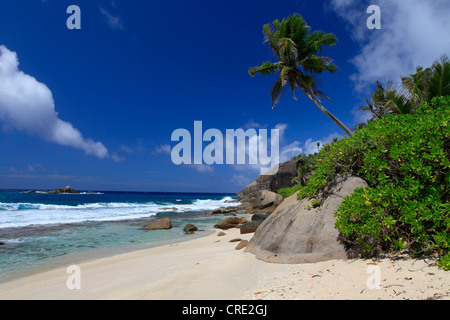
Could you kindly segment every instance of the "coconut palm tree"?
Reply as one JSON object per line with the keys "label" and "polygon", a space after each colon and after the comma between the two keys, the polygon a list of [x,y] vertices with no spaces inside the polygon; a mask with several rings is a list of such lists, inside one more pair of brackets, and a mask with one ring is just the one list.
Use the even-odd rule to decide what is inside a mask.
{"label": "coconut palm tree", "polygon": [[365,99],[367,105],[359,108],[360,111],[370,111],[372,114],[372,118],[369,120],[374,120],[379,119],[383,117],[389,113],[388,104],[389,106],[389,99],[387,98],[386,89],[379,81],[377,81],[375,90],[372,94],[370,99]]}
{"label": "coconut palm tree", "polygon": [[369,110],[373,115],[372,120],[381,118],[388,114],[396,115],[413,113],[419,108],[422,103],[430,101],[435,97],[450,95],[450,63],[449,59],[446,55],[442,55],[439,59],[435,61],[431,67],[425,69],[420,66],[416,68],[416,73],[401,78],[401,84],[395,84],[389,81],[385,86],[377,81],[376,86],[376,90],[373,92],[370,100],[366,99],[367,106],[361,107],[360,110]]}
{"label": "coconut palm tree", "polygon": [[448,56],[444,54],[439,59],[434,62],[431,68],[431,73],[428,90],[429,94],[428,101],[437,96],[445,96],[450,95],[450,62]]}
{"label": "coconut palm tree", "polygon": [[424,68],[420,66],[416,68],[416,73],[402,78],[402,84],[409,92],[411,98],[418,108],[423,102],[431,101],[434,97],[450,95],[450,62],[448,57],[444,53],[440,58],[434,61],[433,65],[429,68],[424,69]]}
{"label": "coconut palm tree", "polygon": [[261,66],[250,68],[249,73],[252,78],[258,73],[264,75],[272,75],[278,73],[278,78],[274,84],[271,92],[272,108],[278,103],[283,93],[286,86],[288,85],[294,99],[297,100],[294,92],[297,87],[323,112],[327,115],[351,137],[354,133],[321,104],[321,98],[329,99],[324,93],[318,90],[314,76],[320,74],[326,71],[333,73],[338,69],[331,58],[317,55],[321,52],[323,45],[332,46],[337,43],[337,39],[335,35],[331,33],[327,34],[322,31],[317,31],[311,32],[311,29],[300,15],[295,14],[280,21],[276,20],[271,24],[267,24],[263,26],[264,41],[270,47],[278,61],[276,62],[264,62]]}
{"label": "coconut palm tree", "polygon": [[429,91],[429,83],[432,71],[430,67],[425,69],[421,66],[417,66],[415,74],[411,74],[406,77],[402,77],[402,85],[409,91],[414,102],[416,106],[420,106],[424,102],[428,100],[429,94],[428,89]]}
{"label": "coconut palm tree", "polygon": [[385,85],[382,85],[378,80],[376,83],[376,89],[372,94],[371,98],[366,100],[367,105],[358,109],[362,111],[370,111],[373,116],[371,120],[379,119],[388,114],[396,115],[413,113],[418,105],[413,95],[408,88],[403,85],[395,84],[390,81]]}

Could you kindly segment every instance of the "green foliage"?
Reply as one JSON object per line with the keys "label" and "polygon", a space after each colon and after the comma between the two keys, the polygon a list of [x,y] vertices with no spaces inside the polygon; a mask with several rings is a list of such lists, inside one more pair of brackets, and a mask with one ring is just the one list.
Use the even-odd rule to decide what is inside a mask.
{"label": "green foliage", "polygon": [[[292,187],[288,188],[282,188],[277,191],[277,193],[283,196],[284,199],[292,195],[298,191],[307,184],[308,177],[312,175],[315,168],[315,160],[319,153],[309,154],[302,153],[296,156],[291,159],[292,160],[298,161],[297,176],[292,179],[292,182],[298,183]],[[320,151],[320,145],[318,142],[318,151]],[[337,139],[334,139],[333,142],[337,142]]]}
{"label": "green foliage", "polygon": [[277,195],[278,194],[282,195],[284,199],[287,198],[295,193],[302,188],[302,185],[300,184],[298,184],[294,186],[289,188],[281,188],[277,191]]}
{"label": "green foliage", "polygon": [[446,255],[441,258],[438,264],[439,267],[447,271],[450,271],[450,253],[447,253]]}
{"label": "green foliage", "polygon": [[423,104],[415,113],[395,116],[389,114],[376,121],[369,122],[367,126],[356,131],[354,136],[343,139],[323,149],[316,158],[316,170],[305,187],[301,188],[298,197],[316,198],[336,176],[348,173],[361,177],[368,183],[369,187],[357,190],[350,196],[346,197],[336,212],[336,226],[349,242],[362,244],[365,250],[370,253],[407,250],[414,254],[427,254],[436,253],[443,257],[441,264],[448,267],[449,260],[450,228],[450,97],[434,98],[429,104]]}
{"label": "green foliage", "polygon": [[314,208],[319,206],[320,205],[320,201],[317,199],[312,199],[311,202],[312,207]]}
{"label": "green foliage", "polygon": [[314,169],[315,157],[317,156],[317,152],[313,154],[301,154],[293,158],[293,160],[297,160],[298,162],[297,175],[293,180],[301,185],[306,185],[307,181],[307,179],[312,173]]}

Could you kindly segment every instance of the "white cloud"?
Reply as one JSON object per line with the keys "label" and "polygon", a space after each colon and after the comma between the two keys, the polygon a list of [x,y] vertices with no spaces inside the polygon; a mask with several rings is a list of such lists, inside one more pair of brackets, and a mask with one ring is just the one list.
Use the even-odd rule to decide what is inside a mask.
{"label": "white cloud", "polygon": [[[332,142],[335,138],[340,139],[344,136],[336,132],[332,133],[327,136],[320,139],[313,140],[312,138],[307,139],[304,143],[297,141],[287,144],[285,140],[284,134],[288,127],[289,126],[281,122],[274,127],[279,130],[280,138],[279,163],[282,163],[290,160],[294,157],[304,153],[307,154],[312,154],[318,151],[317,143],[319,143],[319,147],[321,148],[325,145]],[[242,187],[242,188],[251,183],[261,174],[261,168],[266,167],[259,164],[252,165],[247,163],[241,165],[235,164],[231,167],[238,172],[232,176],[229,181],[237,186]],[[246,156],[249,157],[248,147],[244,150],[235,147],[235,152],[240,150],[245,152]],[[254,139],[258,139],[258,137],[254,137]],[[276,165],[275,163],[270,165]]]}
{"label": "white cloud", "polygon": [[164,145],[157,146],[155,149],[156,152],[159,153],[167,154],[171,154],[171,146],[168,144],[162,144]]}
{"label": "white cloud", "polygon": [[[233,135],[226,135],[225,140],[226,151],[228,152],[228,146],[233,146],[235,161],[231,166],[238,171],[253,171],[266,172],[280,162],[281,156],[280,152],[283,151],[279,148],[274,153],[272,150],[272,142],[273,134],[272,130],[278,130],[278,139],[279,137],[277,148],[281,145],[284,140],[284,133],[288,126],[286,123],[280,123],[275,125],[273,129],[269,129],[267,125],[257,124],[251,120],[243,127],[248,129],[246,130],[242,129],[244,132],[249,134],[249,136],[245,138],[245,143],[238,143]],[[267,156],[270,160],[269,163],[262,164],[259,147],[264,144],[263,135],[261,130],[266,130],[267,136],[267,149],[265,153],[267,152]],[[245,155],[243,164],[238,163],[239,155]],[[254,130],[254,136],[251,131],[251,130]],[[276,145],[276,141],[274,140],[274,146]]]}
{"label": "white cloud", "polygon": [[251,176],[248,174],[243,173],[245,174],[236,174],[231,177],[230,182],[242,188],[248,185],[254,181],[258,177],[256,176]]}
{"label": "white cloud", "polygon": [[[296,141],[282,147],[280,151],[280,163],[286,162],[294,157],[304,153],[305,154],[314,154],[325,145],[331,143],[335,138],[340,139],[344,136],[335,132],[327,136],[320,139],[313,140],[313,138],[309,138],[303,143]],[[317,146],[319,142],[319,147]]]}
{"label": "white cloud", "polygon": [[205,173],[210,173],[214,172],[214,168],[210,165],[202,164],[192,164],[191,167],[198,172]]}
{"label": "white cloud", "polygon": [[[335,132],[321,139],[315,140],[311,138],[305,142],[295,141],[288,144],[286,140],[285,135],[288,125],[284,123],[280,123],[274,126],[274,128],[279,130],[279,163],[282,163],[290,160],[294,157],[303,153],[312,154],[318,151],[317,146],[318,142],[322,148],[325,144],[331,143],[334,138],[342,139],[342,135]],[[242,153],[246,154],[246,160],[245,164],[237,164],[231,165],[235,170],[241,172],[249,172],[251,176],[267,167],[267,165],[261,165],[257,154],[255,159],[249,152],[249,144],[258,145],[261,140],[261,136],[259,136],[257,131],[257,135],[250,138],[248,143],[244,145],[235,145],[235,154]],[[251,180],[251,178],[247,175],[241,173],[233,176],[232,181],[234,182]],[[256,164],[249,164],[251,160],[255,160]],[[270,163],[271,168],[278,163]],[[268,139],[268,146],[271,144],[270,139]],[[232,144],[232,141],[227,141],[227,143]]]}
{"label": "white cloud", "polygon": [[200,164],[181,164],[181,166],[190,168],[200,173],[212,173],[214,172],[214,168],[212,165]]}
{"label": "white cloud", "polygon": [[281,163],[285,162],[302,153],[303,149],[300,145],[302,144],[298,141],[294,141],[294,142],[288,145],[282,147],[280,151],[280,163]]}
{"label": "white cloud", "polygon": [[31,172],[41,171],[46,172],[47,170],[46,168],[39,164],[28,164],[27,166],[27,170]]}
{"label": "white cloud", "polygon": [[120,156],[115,152],[114,151],[111,155],[111,158],[114,162],[119,163],[125,160],[125,157]]}
{"label": "white cloud", "polygon": [[351,110],[351,112],[353,115],[356,122],[356,124],[365,123],[370,119],[371,119],[373,115],[370,111],[366,110],[360,110],[359,106]]}
{"label": "white cloud", "polygon": [[124,25],[122,20],[119,16],[115,16],[113,15],[105,9],[101,7],[100,6],[100,11],[103,16],[106,17],[107,24],[113,29],[118,30],[122,30],[124,29]]}
{"label": "white cloud", "polygon": [[288,126],[288,125],[284,123],[280,123],[276,125],[275,125],[274,129],[279,130],[279,138],[280,142],[284,141],[284,134]]}
{"label": "white cloud", "polygon": [[313,154],[317,152],[318,152],[318,145],[317,145],[319,142],[319,146],[320,150],[324,145],[331,143],[335,138],[339,139],[342,138],[342,135],[335,132],[323,138],[318,140],[314,140],[311,138],[307,139],[307,140],[304,144],[303,148],[302,148],[304,153],[307,154]]}
{"label": "white cloud", "polygon": [[24,131],[31,135],[35,135],[47,141],[83,150],[86,154],[95,156],[101,159],[108,157],[108,151],[102,143],[83,138],[82,134],[70,123],[64,121],[58,118],[58,114],[55,110],[54,100],[51,92],[46,85],[38,81],[33,77],[24,73],[18,69],[19,63],[16,53],[1,45],[0,52],[0,122],[2,122],[6,131],[16,130],[20,131]]}
{"label": "white cloud", "polygon": [[[331,143],[334,138],[342,139],[342,135],[335,132],[321,139],[315,140],[311,138],[307,139],[304,143],[297,141],[291,143],[280,147],[280,163],[282,163],[290,160],[294,157],[303,153],[312,154],[318,151],[317,144],[319,141],[321,149],[325,144]],[[254,181],[260,175],[260,171],[263,166],[258,164],[256,165],[244,164],[246,165],[233,165],[232,168],[239,172],[231,176],[230,182],[242,188],[248,185]],[[281,130],[280,133],[281,136]]]}
{"label": "white cloud", "polygon": [[[350,77],[354,81],[357,91],[364,92],[378,80],[382,82],[389,80],[400,81],[400,77],[414,72],[417,66],[429,67],[441,54],[450,52],[450,22],[448,18],[450,10],[450,2],[446,0],[411,0],[407,1],[389,0],[368,1],[346,0],[330,0],[330,6],[347,24],[354,40],[360,44],[361,50],[351,59],[358,71]],[[365,12],[370,4],[377,4],[381,10],[381,30],[368,30],[366,22],[370,15]]]}
{"label": "white cloud", "polygon": [[250,119],[243,127],[243,128],[248,129],[250,128],[255,129],[263,128],[264,127],[260,125],[260,124],[256,122],[252,119]]}
{"label": "white cloud", "polygon": [[130,147],[126,145],[122,144],[121,144],[119,148],[120,153],[121,152],[124,152],[130,154],[134,153],[134,152],[133,148]]}

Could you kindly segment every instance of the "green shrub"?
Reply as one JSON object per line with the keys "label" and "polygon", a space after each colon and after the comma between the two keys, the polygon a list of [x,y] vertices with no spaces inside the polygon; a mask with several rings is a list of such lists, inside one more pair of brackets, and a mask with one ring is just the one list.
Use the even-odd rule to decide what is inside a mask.
{"label": "green shrub", "polygon": [[447,253],[446,255],[442,257],[438,264],[438,266],[447,271],[450,271],[450,253]]}
{"label": "green shrub", "polygon": [[302,185],[300,184],[298,184],[294,186],[289,188],[281,188],[277,191],[277,195],[278,194],[282,195],[284,199],[285,199],[292,195],[302,188]]}
{"label": "green shrub", "polygon": [[364,179],[370,187],[356,190],[351,196],[346,197],[336,212],[336,226],[349,243],[361,243],[366,251],[372,253],[394,251],[407,249],[414,254],[427,254],[436,253],[443,257],[440,264],[449,268],[450,219],[450,97],[439,97],[421,106],[415,114],[394,116],[388,115],[378,120],[370,122],[367,127],[356,131],[354,137],[345,138],[331,145],[320,153],[316,161],[317,168],[305,187],[301,188],[298,197],[315,198],[325,186],[338,175],[349,172]]}

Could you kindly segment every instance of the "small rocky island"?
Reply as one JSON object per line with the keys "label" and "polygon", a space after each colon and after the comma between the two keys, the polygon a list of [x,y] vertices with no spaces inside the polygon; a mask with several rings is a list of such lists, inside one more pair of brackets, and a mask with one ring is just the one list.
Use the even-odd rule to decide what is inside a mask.
{"label": "small rocky island", "polygon": [[[42,191],[32,190],[26,191],[26,193],[38,193],[57,194],[78,194],[82,193],[78,191],[73,189],[69,186],[67,186],[63,188],[59,188],[52,190],[46,190]],[[93,193],[93,191],[89,191],[86,193]]]}

